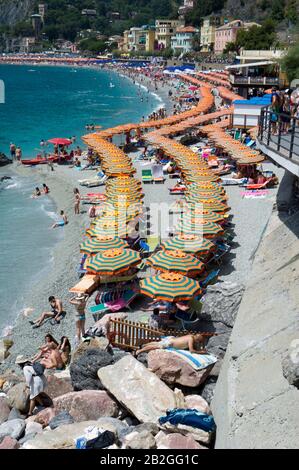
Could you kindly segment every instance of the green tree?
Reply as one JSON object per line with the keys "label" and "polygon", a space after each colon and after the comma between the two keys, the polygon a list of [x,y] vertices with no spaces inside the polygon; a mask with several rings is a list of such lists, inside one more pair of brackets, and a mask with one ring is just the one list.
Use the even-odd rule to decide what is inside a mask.
{"label": "green tree", "polygon": [[107,48],[107,44],[103,41],[98,40],[95,38],[90,38],[82,40],[79,44],[79,49],[86,52],[94,53],[98,54],[104,52]]}
{"label": "green tree", "polygon": [[283,72],[285,72],[289,81],[290,82],[295,79],[299,79],[299,43],[298,43],[293,46],[293,47],[289,49],[288,53],[284,57],[281,62],[281,67]]}

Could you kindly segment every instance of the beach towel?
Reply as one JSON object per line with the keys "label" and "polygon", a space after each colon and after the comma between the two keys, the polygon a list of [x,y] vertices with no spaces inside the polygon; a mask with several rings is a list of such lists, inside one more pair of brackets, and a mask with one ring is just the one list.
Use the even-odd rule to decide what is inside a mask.
{"label": "beach towel", "polygon": [[192,427],[201,429],[207,432],[211,432],[215,430],[216,427],[215,422],[212,416],[201,412],[195,409],[186,409],[177,408],[166,411],[166,416],[159,417],[159,424],[163,425],[168,422],[173,425],[181,424]]}
{"label": "beach towel", "polygon": [[217,358],[211,354],[201,354],[191,353],[190,351],[184,350],[180,350],[173,348],[170,347],[166,349],[166,350],[174,354],[182,359],[186,362],[192,367],[196,370],[202,370],[216,363],[217,362]]}

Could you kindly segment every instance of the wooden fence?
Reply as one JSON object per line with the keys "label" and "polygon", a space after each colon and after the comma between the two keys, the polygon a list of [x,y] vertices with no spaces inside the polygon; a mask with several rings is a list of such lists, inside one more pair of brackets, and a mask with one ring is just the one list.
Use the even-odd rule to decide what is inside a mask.
{"label": "wooden fence", "polygon": [[[121,349],[136,350],[142,345],[154,341],[159,341],[162,336],[181,336],[189,334],[200,334],[197,332],[193,332],[189,330],[176,330],[172,329],[162,330],[154,328],[150,328],[147,324],[118,319],[114,319],[109,321],[107,336],[112,345]],[[214,336],[214,333],[201,333],[204,337]]]}

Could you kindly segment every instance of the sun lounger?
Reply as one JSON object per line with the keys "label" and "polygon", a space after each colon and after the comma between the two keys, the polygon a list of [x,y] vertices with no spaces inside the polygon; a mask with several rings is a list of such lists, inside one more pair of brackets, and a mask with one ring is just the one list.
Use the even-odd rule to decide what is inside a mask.
{"label": "sun lounger", "polygon": [[248,184],[244,185],[244,189],[245,188],[249,190],[259,190],[267,188],[268,182],[269,182],[268,180],[263,183],[259,184]]}
{"label": "sun lounger", "polygon": [[203,288],[206,288],[208,284],[212,284],[217,278],[219,274],[220,270],[219,269],[217,270],[213,270],[200,282],[200,286]]}
{"label": "sun lounger", "polygon": [[247,178],[242,178],[238,179],[232,178],[221,178],[222,184],[223,185],[239,185],[246,184],[248,180]]}
{"label": "sun lounger", "polygon": [[222,263],[222,260],[225,255],[229,252],[231,248],[229,245],[222,243],[217,243],[217,250],[214,254],[206,263],[207,264],[216,263],[219,267]]}
{"label": "sun lounger", "polygon": [[108,178],[108,176],[103,174],[103,172],[99,172],[94,178],[90,178],[86,179],[78,180],[79,184],[83,186],[92,187],[100,186],[105,184],[105,183]]}
{"label": "sun lounger", "polygon": [[149,236],[146,241],[141,239],[139,242],[140,250],[141,253],[147,254],[151,254],[155,252],[155,251],[158,247],[160,243],[160,237],[156,236]]}
{"label": "sun lounger", "polygon": [[95,275],[87,274],[85,274],[81,280],[73,287],[69,290],[70,292],[79,293],[91,293],[95,290],[98,285],[99,281],[99,276]]}
{"label": "sun lounger", "polygon": [[190,312],[192,313],[186,312],[178,312],[177,314],[176,312],[175,318],[180,321],[183,329],[187,329],[187,330],[193,327],[199,322],[199,318],[196,312]]}
{"label": "sun lounger", "polygon": [[186,187],[184,186],[180,188],[169,188],[169,193],[172,195],[183,195],[185,192]]}
{"label": "sun lounger", "polygon": [[151,169],[142,169],[142,182],[147,183],[151,183],[153,182],[153,178],[152,171]]}
{"label": "sun lounger", "polygon": [[157,164],[153,164],[152,167],[152,173],[153,179],[155,183],[164,183],[165,179],[163,171],[163,165]]}
{"label": "sun lounger", "polygon": [[93,315],[94,320],[97,321],[103,317],[107,312],[113,312],[111,313],[117,312],[124,309],[128,309],[131,310],[130,306],[131,302],[135,299],[138,293],[132,290],[128,290],[121,294],[123,295],[116,300],[96,305],[89,308],[89,312]]}
{"label": "sun lounger", "polygon": [[123,282],[127,282],[131,281],[135,279],[137,275],[137,271],[136,273],[125,276],[101,276],[99,279],[99,283],[100,285],[104,284],[115,283]]}

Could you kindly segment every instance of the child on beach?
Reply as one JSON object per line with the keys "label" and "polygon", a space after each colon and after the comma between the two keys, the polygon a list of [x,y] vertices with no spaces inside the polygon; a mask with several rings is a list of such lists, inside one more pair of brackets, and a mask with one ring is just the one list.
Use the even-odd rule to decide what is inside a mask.
{"label": "child on beach", "polygon": [[40,196],[41,196],[41,192],[39,188],[37,187],[36,187],[34,192],[31,197],[32,198],[36,198]]}
{"label": "child on beach", "polygon": [[48,186],[44,183],[43,184],[43,192],[44,194],[48,194],[49,192],[50,191]]}

